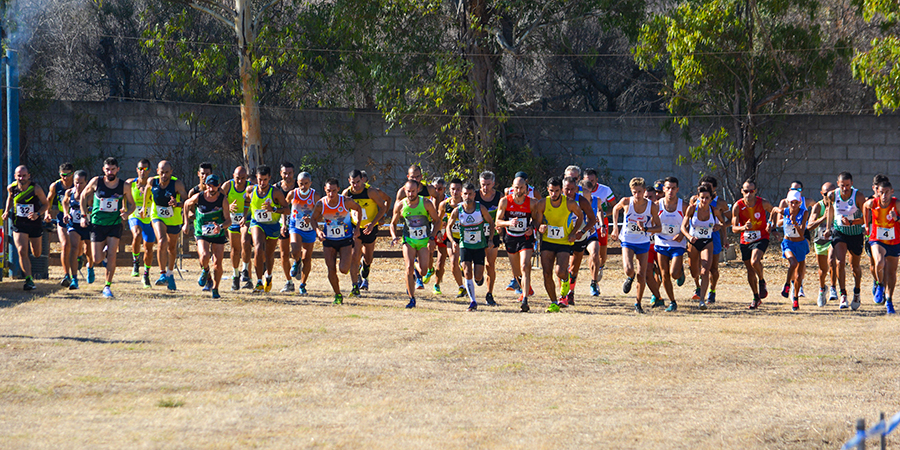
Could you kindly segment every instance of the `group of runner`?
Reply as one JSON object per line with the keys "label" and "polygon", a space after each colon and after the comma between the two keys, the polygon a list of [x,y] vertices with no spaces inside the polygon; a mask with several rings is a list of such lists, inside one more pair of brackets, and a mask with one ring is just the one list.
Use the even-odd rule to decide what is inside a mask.
{"label": "group of runner", "polygon": [[[235,167],[231,179],[222,182],[208,162],[199,165],[196,185],[189,189],[173,175],[172,163],[160,160],[152,177],[150,160],[139,160],[134,178],[120,179],[117,159],[106,158],[102,175],[89,180],[86,172],[64,163],[47,193],[32,181],[26,166],[17,167],[2,220],[11,219],[12,237],[19,255],[40,255],[43,223],[51,221],[54,208],[62,250],[63,286],[78,290],[80,265],[87,264],[87,283],[94,283],[95,267],[106,266],[103,296],[111,298],[117,251],[125,221],[132,232],[132,277],[140,277],[145,289],[155,285],[177,290],[174,273],[181,236],[195,235],[201,269],[198,284],[217,299],[224,270],[225,243],[231,244],[232,291],[248,289],[256,293],[272,291],[276,249],[280,249],[282,271],[286,280],[281,292],[307,293],[315,241],[322,241],[323,256],[336,305],[344,302],[339,273],[350,276],[350,297],[368,289],[379,225],[388,222],[392,245],[401,245],[405,263],[407,308],[416,308],[416,293],[434,278],[433,293],[440,294],[448,260],[459,298],[468,298],[470,312],[478,309],[475,287],[487,284],[483,303],[494,307],[498,250],[503,241],[513,275],[506,289],[517,292],[521,311],[528,312],[533,295],[532,258],[538,254],[550,313],[574,305],[575,282],[587,252],[592,296],[598,296],[610,237],[621,242],[626,295],[636,286],[634,311],[644,313],[642,299],[649,288],[651,308],[678,309],[673,284],[685,283],[684,254],[695,289],[692,299],[701,311],[715,302],[725,227],[740,235],[740,252],[752,294],[749,309],[758,309],[768,294],[762,262],[773,228],[782,230],[781,254],[789,263],[782,294],[798,310],[806,270],[805,261],[812,241],[819,268],[818,306],[839,300],[839,309],[860,308],[861,258],[864,249],[871,261],[874,300],[894,314],[892,299],[900,253],[900,215],[888,177],[876,175],[868,200],[858,193],[848,172],[839,173],[836,184],[824,183],[819,201],[803,197],[801,182],[794,182],[777,205],[758,196],[756,183],[751,179],[742,184],[742,197],[730,208],[717,194],[717,179],[705,175],[688,200],[679,196],[679,180],[672,176],[650,184],[640,177],[629,181],[631,196],[617,200],[609,187],[599,183],[597,171],[569,165],[562,176],[546,180],[547,196],[536,196],[525,172],[517,173],[510,187],[497,191],[493,172],[481,172],[477,185],[458,179],[423,182],[421,169],[413,164],[393,201],[388,194],[369,184],[365,171],[351,170],[344,190],[337,178],[326,179],[321,192],[312,187],[312,175],[282,163],[276,184],[270,166],[258,166],[251,176],[246,167]],[[28,258],[19,258],[27,291],[35,288]],[[855,283],[851,298],[846,289],[846,265],[848,256]],[[161,276],[152,284],[150,276],[154,247]]]}

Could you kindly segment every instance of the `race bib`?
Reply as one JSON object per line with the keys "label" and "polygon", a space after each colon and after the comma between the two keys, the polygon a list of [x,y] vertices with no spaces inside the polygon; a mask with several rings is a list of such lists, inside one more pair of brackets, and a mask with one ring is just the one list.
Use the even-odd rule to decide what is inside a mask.
{"label": "race bib", "polygon": [[627,222],[625,230],[626,234],[637,235],[644,235],[645,233],[641,228],[639,224],[635,222]]}
{"label": "race bib", "polygon": [[341,238],[345,237],[345,229],[343,223],[337,223],[333,224],[326,224],[326,236],[329,238]]}
{"label": "race bib", "polygon": [[712,227],[697,227],[692,230],[693,236],[698,239],[710,239],[712,234]]}
{"label": "race bib", "polygon": [[141,217],[143,212],[143,207],[141,206],[137,206],[135,210],[134,215],[137,217]]}
{"label": "race bib", "polygon": [[754,231],[744,231],[743,233],[743,237],[745,242],[750,243],[754,242],[760,239],[761,237],[761,231],[757,230],[752,230]]}
{"label": "race bib", "polygon": [[214,223],[210,223],[206,224],[201,225],[201,234],[204,236],[211,236],[217,234],[216,229],[216,224]]}
{"label": "race bib", "polygon": [[548,226],[547,235],[548,239],[555,239],[560,240],[565,238],[565,233],[563,227],[552,226]]}
{"label": "race bib", "polygon": [[889,228],[877,227],[877,232],[878,240],[886,241],[895,240],[895,229],[892,227]]}
{"label": "race bib", "polygon": [[361,209],[360,217],[359,221],[364,221],[368,220],[367,212],[365,209]]}
{"label": "race bib", "polygon": [[791,238],[798,238],[801,236],[798,232],[796,227],[792,226],[788,226],[785,230],[785,236]]}
{"label": "race bib", "polygon": [[254,210],[254,220],[261,223],[272,222],[272,212],[262,209]]}
{"label": "race bib", "polygon": [[244,214],[242,213],[232,213],[231,216],[231,220],[234,224],[238,224],[244,218]]}
{"label": "race bib", "polygon": [[679,231],[679,228],[674,225],[668,224],[663,224],[661,234],[667,237],[671,238],[677,235]]}
{"label": "race bib", "polygon": [[481,233],[475,230],[466,230],[464,233],[464,242],[470,244],[476,244],[480,242]]}
{"label": "race bib", "polygon": [[307,223],[304,219],[304,216],[300,216],[299,218],[295,220],[295,227],[301,231],[307,232],[314,231],[314,229],[312,225]]}
{"label": "race bib", "polygon": [[99,201],[99,212],[114,212],[118,210],[118,199],[114,198],[100,198]]}
{"label": "race bib", "polygon": [[158,217],[162,219],[166,219],[174,217],[174,208],[170,206],[157,206],[157,213]]}
{"label": "race bib", "polygon": [[527,227],[527,218],[522,217],[520,218],[515,218],[513,221],[513,225],[509,227],[509,230],[515,232],[520,233],[526,231]]}
{"label": "race bib", "polygon": [[80,209],[71,209],[71,217],[73,222],[80,222],[82,218],[82,213]]}
{"label": "race bib", "polygon": [[423,239],[427,238],[427,226],[420,226],[418,227],[409,227],[408,230],[409,237],[413,239]]}
{"label": "race bib", "polygon": [[16,206],[16,216],[21,217],[27,217],[35,211],[33,204],[21,204]]}
{"label": "race bib", "polygon": [[451,232],[456,235],[459,235],[460,231],[459,221],[456,221],[451,224]]}

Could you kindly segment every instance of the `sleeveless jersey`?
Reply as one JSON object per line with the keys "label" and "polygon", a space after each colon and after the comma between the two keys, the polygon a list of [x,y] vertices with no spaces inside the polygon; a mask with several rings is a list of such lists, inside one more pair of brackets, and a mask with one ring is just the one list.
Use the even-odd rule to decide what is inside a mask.
{"label": "sleeveless jersey", "polygon": [[[475,202],[484,205],[492,219],[496,220],[496,216],[499,205],[499,202],[502,195],[500,192],[495,190],[493,198],[489,201],[484,199],[481,194],[479,189],[476,193]],[[490,235],[489,224],[485,221],[484,228],[484,232],[485,236]]]}
{"label": "sleeveless jersey", "polygon": [[339,200],[337,205],[333,207],[329,205],[326,198],[321,198],[323,219],[325,226],[325,236],[326,240],[344,240],[352,237],[354,230],[351,215],[351,210],[347,208],[344,203],[345,196],[340,195]]}
{"label": "sleeveless jersey", "polygon": [[785,239],[792,238],[803,238],[803,233],[798,233],[796,228],[801,228],[804,211],[803,209],[798,209],[796,215],[791,216],[790,210],[785,211],[784,213],[782,229],[783,233]]}
{"label": "sleeveless jersey", "polygon": [[649,234],[641,230],[640,226],[648,227],[651,223],[652,213],[652,202],[646,202],[643,212],[637,212],[634,208],[634,204],[631,202],[626,206],[624,227],[620,234],[620,238],[621,242],[632,244],[642,244],[651,242]]}
{"label": "sleeveless jersey", "polygon": [[74,187],[66,191],[70,195],[69,204],[69,211],[71,218],[71,222],[74,227],[81,228],[80,222],[83,216],[80,207],[80,195]]}
{"label": "sleeveless jersey", "polygon": [[[871,209],[872,217],[871,227],[869,237],[869,241],[879,241],[889,245],[893,245],[900,244],[900,223],[897,219],[897,213],[895,209],[897,199],[892,196],[890,205],[886,206],[882,206],[878,197],[873,198],[873,205]],[[894,214],[888,214],[893,210]],[[889,221],[889,215],[893,216]]]}
{"label": "sleeveless jersey", "polygon": [[269,186],[264,196],[260,197],[258,193],[258,188],[254,187],[251,191],[251,196],[249,208],[253,222],[261,224],[274,224],[279,222],[282,215],[273,211],[268,211],[263,205],[268,201],[273,208],[277,208],[281,205],[276,205],[273,198],[273,192],[276,187]]}
{"label": "sleeveless jersey", "polygon": [[[200,237],[215,238],[224,237],[226,230],[220,226],[224,223],[224,216],[225,212],[222,207],[222,198],[221,194],[217,194],[215,199],[211,201],[207,200],[204,192],[200,196],[196,211],[194,225],[194,230],[195,236]],[[218,233],[216,230],[215,224],[219,224]]]}
{"label": "sleeveless jersey", "polygon": [[50,202],[57,207],[58,211],[63,212],[63,201],[64,195],[68,188],[66,188],[62,179],[60,179],[53,183],[55,187],[55,198]]}
{"label": "sleeveless jersey", "polygon": [[[458,219],[457,221],[451,224],[451,233],[452,237],[456,239],[460,239],[460,227]],[[444,207],[445,221],[449,222],[452,212],[456,207],[449,202],[447,202]]]}
{"label": "sleeveless jersey", "polygon": [[94,199],[90,219],[90,223],[102,226],[111,226],[120,224],[122,221],[120,212],[124,198],[124,181],[120,179],[116,178],[117,184],[115,188],[108,188],[103,178],[99,178],[97,188],[94,194]]}
{"label": "sleeveless jersey", "polygon": [[170,199],[175,198],[176,203],[182,201],[180,194],[176,193],[175,183],[176,179],[173,177],[164,188],[161,184],[159,177],[155,177],[150,180],[152,199],[150,217],[161,221],[168,226],[183,225],[182,207],[177,207],[169,206]]}
{"label": "sleeveless jersey", "polygon": [[694,213],[689,223],[689,231],[690,235],[698,239],[712,239],[713,231],[716,221],[712,205],[710,205],[709,210],[710,217],[706,220],[701,220],[699,217],[699,206],[695,208]]}
{"label": "sleeveless jersey", "polygon": [[310,188],[305,197],[300,192],[300,188],[293,189],[293,197],[291,201],[291,219],[293,227],[301,231],[308,232],[314,231],[315,223],[306,224],[304,217],[311,217],[315,206],[315,189]]}
{"label": "sleeveless jersey", "polygon": [[355,212],[352,213],[353,219],[353,223],[361,228],[366,226],[373,221],[378,212],[378,207],[375,201],[370,198],[368,190],[370,188],[366,187],[360,193],[356,194],[352,192],[352,189],[348,189],[349,197],[355,201],[362,209],[361,217],[357,217]]}
{"label": "sleeveless jersey", "polygon": [[237,181],[232,178],[227,195],[228,201],[230,205],[238,205],[238,212],[230,212],[232,223],[237,224],[247,215],[249,208],[245,203],[245,198],[246,190],[250,187],[249,182],[242,191],[238,191],[236,188]]}
{"label": "sleeveless jersey", "polygon": [[[830,240],[825,238],[824,235],[827,229],[827,223],[823,220],[820,224],[816,229],[812,231],[812,239],[814,243],[821,245],[827,244]],[[819,217],[824,217],[825,215],[827,206],[825,205],[824,201],[817,202],[815,207],[819,209]]]}
{"label": "sleeveless jersey", "polygon": [[547,227],[546,233],[543,234],[543,241],[559,245],[571,246],[574,243],[568,241],[568,237],[572,230],[572,224],[569,219],[570,212],[567,206],[567,198],[562,195],[559,207],[554,207],[549,196],[545,198],[545,206],[544,217]]}
{"label": "sleeveless jersey", "polygon": [[138,183],[138,179],[135,179],[130,186],[131,193],[135,202],[136,207],[134,212],[130,215],[129,214],[129,219],[136,219],[142,223],[150,223],[150,219],[149,215],[141,219],[140,214],[143,209],[143,190]]}
{"label": "sleeveless jersey", "polygon": [[656,247],[681,248],[685,248],[687,240],[675,241],[674,238],[680,234],[684,214],[683,205],[683,200],[679,198],[674,212],[667,211],[665,205],[665,199],[658,200],[659,216],[662,228],[661,232],[654,235],[654,242]]}
{"label": "sleeveless jersey", "polygon": [[507,202],[507,206],[503,220],[514,220],[514,225],[505,228],[507,235],[513,237],[520,237],[528,235],[531,224],[531,197],[526,196],[522,204],[515,204],[514,197],[511,193],[506,196]]}
{"label": "sleeveless jersey", "polygon": [[465,212],[465,203],[458,205],[458,212],[461,235],[461,244],[463,248],[472,249],[484,249],[487,245],[487,239],[483,232],[485,221],[481,211],[481,205],[476,202],[474,211],[471,213]]}
{"label": "sleeveless jersey", "polygon": [[13,198],[13,209],[12,214],[14,217],[14,224],[18,227],[23,227],[39,225],[42,219],[32,220],[27,217],[32,213],[39,211],[42,205],[35,193],[35,185],[32,181],[28,187],[23,190],[18,187],[18,182],[14,181],[11,185]]}
{"label": "sleeveless jersey", "polygon": [[853,225],[847,226],[842,224],[841,217],[846,217],[850,220],[857,219],[862,217],[862,211],[857,208],[856,201],[857,189],[853,188],[850,198],[846,201],[841,198],[840,190],[835,191],[834,213],[835,215],[833,226],[840,233],[846,235],[860,235],[864,233],[863,225]]}
{"label": "sleeveless jersey", "polygon": [[769,232],[766,230],[767,226],[767,215],[762,203],[762,198],[758,196],[753,207],[749,207],[746,203],[743,198],[736,202],[738,209],[738,224],[743,225],[750,223],[750,228],[741,233],[740,243],[746,245],[764,239],[769,239]]}
{"label": "sleeveless jersey", "polygon": [[408,198],[404,198],[402,201],[401,215],[404,221],[403,237],[421,243],[429,239],[431,221],[425,205],[425,197],[419,195],[416,207],[411,207]]}

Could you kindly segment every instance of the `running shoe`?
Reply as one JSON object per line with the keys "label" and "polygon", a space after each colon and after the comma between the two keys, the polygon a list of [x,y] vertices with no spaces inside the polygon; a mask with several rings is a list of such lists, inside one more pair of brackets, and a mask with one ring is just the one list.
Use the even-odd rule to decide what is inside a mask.
{"label": "running shoe", "polygon": [[707,304],[701,299],[698,303],[698,309],[701,310],[706,310],[707,308]]}
{"label": "running shoe", "polygon": [[603,276],[604,269],[603,267],[599,267],[598,269],[597,280],[598,282],[602,280]]}
{"label": "running shoe", "polygon": [[295,288],[294,283],[290,280],[288,280],[280,291],[281,293],[292,292],[296,289]]}
{"label": "running shoe", "polygon": [[668,307],[666,308],[665,312],[675,312],[677,309],[677,303],[673,300],[674,301],[670,301],[670,303]]}
{"label": "running shoe", "polygon": [[845,309],[849,308],[849,305],[846,294],[841,294],[840,299],[839,309]]}
{"label": "running shoe", "polygon": [[886,307],[886,313],[889,314],[895,314],[895,310],[891,299],[887,299],[886,303],[885,301]]}
{"label": "running shoe", "polygon": [[290,276],[299,280],[300,278],[301,273],[301,269],[300,264],[302,263],[298,260],[293,263],[290,270]]}
{"label": "running shoe", "polygon": [[471,312],[472,311],[476,311],[477,309],[477,302],[473,301],[469,304],[467,311]]}
{"label": "running shoe", "polygon": [[61,281],[60,285],[64,287],[66,287],[70,285],[71,283],[71,278],[69,274],[66,274],[62,280]]}
{"label": "running shoe", "polygon": [[547,311],[547,312],[552,313],[561,311],[560,310],[560,305],[556,303],[552,303],[548,306]]}
{"label": "running shoe", "polygon": [[131,274],[132,277],[137,277],[140,275],[141,261],[138,259],[133,261],[133,270]]}
{"label": "running shoe", "polygon": [[645,313],[640,303],[635,303],[634,305],[634,309],[636,313],[640,314],[644,314]]}
{"label": "running shoe", "polygon": [[[872,292],[873,296],[876,296],[877,286],[878,288],[878,283],[879,282],[875,281],[872,286]],[[876,303],[880,303],[878,302],[876,301]]]}
{"label": "running shoe", "polygon": [[709,291],[708,294],[707,303],[710,304],[715,304],[716,300],[716,292],[712,291]]}
{"label": "running shoe", "polygon": [[142,275],[142,286],[145,288],[150,288],[151,284],[148,271],[144,271]]}
{"label": "running shoe", "polygon": [[560,296],[557,305],[561,308],[567,308],[569,305],[567,300],[567,296]]}
{"label": "running shoe", "polygon": [[802,297],[805,298],[805,294],[803,286],[801,285],[799,288],[798,297]]}
{"label": "running shoe", "polygon": [[566,302],[567,302],[569,306],[575,306],[574,297],[574,290],[571,290],[567,293],[566,298]]}
{"label": "running shoe", "polygon": [[830,287],[828,300],[831,301],[835,301],[838,299],[838,295],[835,287],[833,286],[831,287]]}
{"label": "running shoe", "polygon": [[460,286],[458,292],[457,298],[462,298],[468,296],[467,291],[465,287]]}
{"label": "running shoe", "polygon": [[691,300],[693,301],[697,301],[701,300],[700,294],[699,292],[699,288],[697,289],[695,289],[694,293],[692,296]]}
{"label": "running shoe", "polygon": [[877,284],[874,293],[874,301],[876,304],[880,304],[884,303],[885,299],[884,294],[884,286],[880,284]]}
{"label": "running shoe", "polygon": [[271,292],[272,288],[272,277],[266,277],[265,280],[265,285],[264,289],[266,293],[267,293]]}
{"label": "running shoe", "polygon": [[435,284],[433,287],[433,294],[436,295],[441,295],[442,293],[439,284]]}
{"label": "running shoe", "polygon": [[360,289],[363,290],[368,291],[369,289],[369,282],[367,278],[362,278],[362,280],[360,284]]}
{"label": "running shoe", "polygon": [[651,309],[653,309],[659,307],[663,307],[665,306],[665,302],[662,298],[658,298],[654,295],[651,295]]}
{"label": "running shoe", "polygon": [[820,288],[819,293],[817,300],[817,304],[819,307],[823,307],[826,305],[827,301],[827,295],[826,290],[823,286],[823,288]]}
{"label": "running shoe", "polygon": [[521,312],[529,312],[530,310],[530,308],[528,304],[527,298],[523,298],[521,302],[520,307]]}
{"label": "running shoe", "polygon": [[509,283],[506,288],[507,291],[513,291],[520,290],[519,284],[518,282],[514,277]]}
{"label": "running shoe", "polygon": [[254,289],[254,285],[251,280],[246,280],[248,281],[245,281],[242,287],[242,289]]}
{"label": "running shoe", "polygon": [[77,264],[77,270],[80,271],[86,262],[86,259],[84,255],[81,255],[76,258]]}
{"label": "running shoe", "polygon": [[633,277],[627,277],[622,287],[623,293],[628,294],[631,290],[634,279]]}
{"label": "running shoe", "polygon": [[757,298],[754,298],[751,302],[748,308],[749,309],[754,310],[758,309],[761,305],[762,304],[761,299]]}
{"label": "running shoe", "polygon": [[105,285],[102,292],[103,297],[108,298],[114,298],[114,296],[109,285]]}
{"label": "running shoe", "polygon": [[790,289],[790,284],[786,284],[783,286],[783,290],[781,292],[782,297],[787,298],[789,297]]}
{"label": "running shoe", "polygon": [[482,286],[485,280],[485,278],[480,279],[482,280],[474,280],[476,286]]}
{"label": "running shoe", "polygon": [[853,311],[858,310],[861,304],[860,299],[860,294],[858,290],[854,289],[853,299],[851,301],[850,306]]}
{"label": "running shoe", "polygon": [[681,286],[684,284],[686,278],[684,273],[682,273],[682,275],[677,279],[676,280],[676,285],[680,287]]}
{"label": "running shoe", "polygon": [[36,289],[36,287],[32,278],[27,278],[24,283],[23,288],[24,291],[30,291]]}
{"label": "running shoe", "polygon": [[77,278],[73,278],[69,286],[70,291],[71,290],[75,290],[79,289],[79,286]]}
{"label": "running shoe", "polygon": [[520,295],[523,294],[523,290],[522,292],[521,288],[517,288],[519,289],[515,289],[514,292],[516,295]]}
{"label": "running shoe", "polygon": [[161,274],[160,277],[155,283],[156,286],[165,286],[167,283],[167,277],[165,274]]}
{"label": "running shoe", "polygon": [[792,311],[798,311],[799,309],[799,302],[797,298],[794,298],[792,304]]}
{"label": "running shoe", "polygon": [[488,292],[485,297],[486,302],[488,306],[498,306],[493,297],[492,293]]}
{"label": "running shoe", "polygon": [[198,279],[198,285],[202,287],[206,286],[209,279],[209,269],[207,268],[202,268],[201,271],[200,275]]}
{"label": "running shoe", "polygon": [[360,291],[358,285],[354,285],[352,289],[351,290],[350,297],[359,297],[360,295]]}
{"label": "running shoe", "polygon": [[596,282],[592,281],[590,285],[590,295],[596,297],[600,296],[600,292]]}
{"label": "running shoe", "polygon": [[423,279],[417,278],[415,280],[415,285],[417,290],[425,289],[424,288],[424,284],[422,280]]}
{"label": "running shoe", "polygon": [[218,299],[221,297],[218,291],[218,289],[213,289],[211,290],[212,294],[211,295],[213,299]]}
{"label": "running shoe", "polygon": [[767,298],[768,294],[767,288],[767,284],[764,280],[760,280],[758,284],[758,288],[759,296],[760,300]]}
{"label": "running shoe", "polygon": [[167,286],[168,290],[173,291],[177,290],[176,289],[176,285],[173,274],[167,274]]}
{"label": "running shoe", "polygon": [[231,289],[232,291],[236,291],[240,290],[240,281],[239,277],[232,277],[232,282]]}
{"label": "running shoe", "polygon": [[308,293],[307,289],[305,284],[300,284],[298,287],[298,294],[301,295],[307,295]]}
{"label": "running shoe", "polygon": [[207,282],[202,289],[203,292],[208,292],[212,290],[214,283],[212,277],[208,277]]}
{"label": "running shoe", "polygon": [[251,289],[253,288],[252,281],[248,270],[244,268],[241,272],[241,282],[246,283],[250,283]]}
{"label": "running shoe", "polygon": [[264,291],[264,287],[261,280],[259,281],[258,281],[253,290],[253,293],[263,293]]}
{"label": "running shoe", "polygon": [[409,302],[408,303],[404,308],[411,309],[416,307],[416,302],[415,298],[410,298]]}
{"label": "running shoe", "polygon": [[434,270],[431,268],[429,268],[425,275],[422,279],[423,284],[426,284],[430,282],[430,280],[434,274]]}
{"label": "running shoe", "polygon": [[93,267],[88,267],[87,272],[87,277],[86,277],[88,284],[92,284],[95,280],[95,272]]}

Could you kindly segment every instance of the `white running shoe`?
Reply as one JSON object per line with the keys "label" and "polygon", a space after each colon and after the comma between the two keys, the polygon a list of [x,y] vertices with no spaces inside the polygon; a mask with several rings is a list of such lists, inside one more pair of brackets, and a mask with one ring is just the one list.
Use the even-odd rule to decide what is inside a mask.
{"label": "white running shoe", "polygon": [[856,310],[858,310],[861,304],[860,299],[860,294],[854,292],[853,299],[850,304],[851,309],[855,311]]}
{"label": "white running shoe", "polygon": [[849,308],[849,304],[847,300],[846,295],[841,295],[840,303],[839,305],[839,309],[845,309]]}
{"label": "white running shoe", "polygon": [[820,307],[824,307],[826,305],[827,301],[827,294],[825,289],[820,289],[817,301],[817,305]]}

